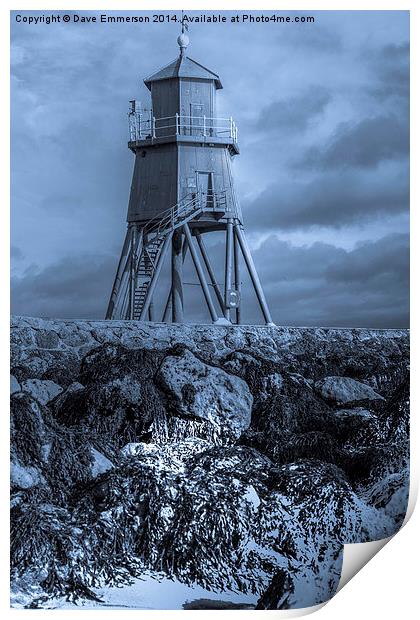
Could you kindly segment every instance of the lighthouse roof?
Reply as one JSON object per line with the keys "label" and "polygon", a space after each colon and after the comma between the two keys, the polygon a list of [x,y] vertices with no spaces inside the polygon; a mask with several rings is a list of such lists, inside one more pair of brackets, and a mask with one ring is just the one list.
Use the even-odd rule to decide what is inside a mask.
{"label": "lighthouse roof", "polygon": [[184,55],[180,55],[179,57],[169,64],[144,80],[145,84],[150,91],[151,87],[151,83],[155,81],[164,80],[174,78],[195,78],[215,81],[216,89],[221,89],[222,85],[218,75],[192,59]]}

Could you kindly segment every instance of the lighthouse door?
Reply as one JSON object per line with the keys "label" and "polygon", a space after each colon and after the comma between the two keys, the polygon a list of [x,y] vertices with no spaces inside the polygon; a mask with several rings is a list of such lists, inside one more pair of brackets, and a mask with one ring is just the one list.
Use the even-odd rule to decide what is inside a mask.
{"label": "lighthouse door", "polygon": [[212,209],[214,205],[213,200],[213,181],[211,172],[198,172],[197,175],[197,187],[199,194],[201,200],[203,205],[207,209]]}
{"label": "lighthouse door", "polygon": [[204,108],[203,104],[195,103],[191,103],[190,106],[191,113],[190,114],[190,123],[191,135],[198,136],[203,135],[204,129]]}

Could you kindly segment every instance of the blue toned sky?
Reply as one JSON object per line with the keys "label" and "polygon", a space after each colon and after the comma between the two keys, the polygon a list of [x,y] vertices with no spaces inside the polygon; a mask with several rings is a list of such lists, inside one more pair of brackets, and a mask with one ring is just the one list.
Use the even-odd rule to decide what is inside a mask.
{"label": "blue toned sky", "polygon": [[[407,11],[338,12],[314,12],[315,24],[203,24],[190,26],[188,55],[220,75],[224,88],[219,94],[219,115],[232,115],[239,126],[240,155],[234,162],[235,181],[254,258],[276,323],[302,325],[397,327],[408,326],[409,244],[408,200],[409,100],[409,19]],[[135,97],[148,106],[148,92],[141,80],[177,56],[177,24],[52,24],[28,25],[15,22],[16,12],[11,15],[12,160],[12,312],[40,316],[103,318],[124,234],[126,211],[134,157],[127,147],[127,102]],[[205,309],[197,287],[186,285],[191,320],[206,320]],[[259,321],[257,306],[244,276],[244,302],[247,322]],[[219,257],[219,238],[207,243]],[[187,264],[186,280],[193,280],[191,265]]]}

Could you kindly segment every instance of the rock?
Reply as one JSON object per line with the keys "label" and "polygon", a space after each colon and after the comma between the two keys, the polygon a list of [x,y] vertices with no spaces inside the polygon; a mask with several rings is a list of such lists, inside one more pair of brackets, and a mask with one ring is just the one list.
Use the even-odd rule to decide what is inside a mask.
{"label": "rock", "polygon": [[[260,366],[249,366],[246,370],[244,377],[248,384],[252,386],[252,391],[254,395],[254,407],[251,428],[256,431],[263,432],[268,441],[272,439],[276,441],[292,433],[301,434],[311,432],[320,432],[334,435],[337,428],[337,422],[332,409],[313,389],[306,379],[300,375],[284,373],[280,376],[275,365],[266,365]],[[277,379],[268,381],[268,377]]]}
{"label": "rock", "polygon": [[54,399],[50,401],[49,406],[55,417],[59,423],[69,427],[80,424],[82,421],[86,406],[86,390],[84,386],[78,382],[73,382]]}
{"label": "rock", "polygon": [[260,399],[264,400],[269,398],[274,393],[272,392],[281,391],[283,384],[283,378],[281,374],[277,372],[267,375],[263,381],[262,389],[259,395]]}
{"label": "rock", "polygon": [[38,347],[45,349],[54,349],[59,348],[60,344],[60,338],[57,332],[52,329],[38,329],[35,334],[35,339]]}
{"label": "rock", "polygon": [[409,380],[407,377],[394,391],[388,401],[383,413],[383,437],[384,441],[392,442],[395,444],[404,445],[408,443],[410,430],[410,387]]}
{"label": "rock", "polygon": [[289,609],[289,600],[294,591],[293,581],[288,573],[283,569],[279,569],[275,574],[267,588],[260,597],[255,608],[258,610],[268,610]]}
{"label": "rock", "polygon": [[10,375],[10,394],[13,394],[17,392],[21,391],[21,387],[19,383],[14,375]]}
{"label": "rock", "polygon": [[245,333],[243,331],[233,330],[228,330],[225,339],[226,346],[234,350],[239,350],[244,348],[247,344],[246,337]]}
{"label": "rock", "polygon": [[339,409],[334,412],[338,424],[339,430],[338,435],[342,448],[354,453],[354,447],[360,455],[362,450],[367,449],[370,451],[374,450],[377,445],[381,444],[381,432],[382,422],[379,416],[367,409],[362,407],[355,407],[346,409]]}
{"label": "rock", "polygon": [[[202,598],[189,601],[187,601],[182,604],[182,609],[185,610],[241,610],[247,609],[250,610],[255,608],[254,604],[246,603],[237,603],[229,601],[204,598]],[[219,596],[223,597],[223,593]]]}
{"label": "rock", "polygon": [[22,383],[22,390],[30,394],[43,405],[47,404],[51,400],[63,391],[63,388],[52,381],[48,380],[32,379],[28,379]]}
{"label": "rock", "polygon": [[47,371],[50,365],[52,365],[53,359],[49,352],[36,349],[19,350],[18,356],[15,352],[16,348],[12,346],[11,370],[21,384],[25,379],[38,378],[42,378],[43,374]]}
{"label": "rock", "polygon": [[[85,430],[77,428],[72,431],[58,424],[53,418],[47,405],[43,405],[29,393],[22,391],[11,396],[11,461],[26,469],[23,471],[16,469],[17,474],[21,475],[24,484],[35,485],[36,480],[29,481],[29,475],[36,478],[35,471],[42,472],[50,501],[62,503],[73,491],[76,486],[85,483],[92,478],[91,468],[93,459],[92,459],[90,439]],[[41,484],[38,479],[37,485]]]}
{"label": "rock", "polygon": [[243,371],[247,365],[252,364],[260,364],[254,357],[249,354],[240,352],[235,352],[230,355],[224,363],[223,367],[231,372],[240,376]]}
{"label": "rock", "polygon": [[[62,597],[83,601],[96,596],[90,589],[92,584],[119,586],[145,574],[203,586],[214,592],[232,589],[257,601],[260,609],[294,609],[326,601],[334,594],[341,575],[343,545],[394,535],[404,519],[408,494],[409,439],[408,332],[403,330],[359,330],[171,325],[118,321],[74,321],[12,318],[12,372],[18,384],[38,387],[49,381],[64,389],[43,404],[26,390],[11,394],[12,520],[12,578],[15,592],[25,591],[25,606],[58,606]],[[321,390],[332,379],[335,396]]]}
{"label": "rock", "polygon": [[184,463],[195,455],[200,453],[212,447],[210,443],[198,438],[189,438],[174,444],[161,445],[148,443],[132,443],[128,444],[121,449],[120,453],[123,458],[135,457],[143,463],[147,463],[154,467],[158,464],[159,469],[175,472],[184,471]]}
{"label": "rock", "polygon": [[[47,378],[65,386],[63,367],[68,366],[68,384],[77,379],[77,363],[89,351],[101,344],[113,343],[126,345],[133,349],[146,348],[157,351],[169,348],[177,342],[185,345],[193,351],[199,351],[212,344],[209,356],[214,360],[236,351],[252,355],[258,354],[279,363],[283,372],[299,372],[307,378],[317,380],[329,375],[348,376],[368,384],[386,396],[395,389],[407,373],[409,338],[407,330],[392,330],[276,327],[269,330],[265,327],[248,325],[227,328],[199,325],[170,325],[147,323],[129,323],[122,321],[79,321],[44,319],[25,317],[11,317],[11,332],[12,366],[27,367],[33,374],[23,378]],[[42,377],[43,372],[54,373],[55,368],[60,368],[60,380],[51,376]]]}
{"label": "rock", "polygon": [[114,464],[106,457],[101,453],[92,447],[91,449],[91,453],[93,461],[91,467],[91,473],[94,478],[108,471],[113,468],[114,468]]}
{"label": "rock", "polygon": [[324,399],[339,404],[345,404],[350,402],[384,400],[384,398],[375,392],[370,386],[349,377],[335,376],[329,376],[315,383],[315,388]]}
{"label": "rock", "polygon": [[11,452],[12,460],[19,463],[24,466],[38,466],[43,462],[42,453],[42,447],[47,441],[48,434],[45,422],[45,411],[41,403],[33,398],[31,394],[21,391],[12,395],[11,399],[10,418]]}
{"label": "rock", "polygon": [[123,458],[127,458],[128,457],[144,455],[148,453],[156,453],[158,450],[158,446],[154,444],[134,443],[135,442],[125,445],[120,451],[120,453]]}
{"label": "rock", "polygon": [[126,376],[131,376],[135,379],[144,383],[148,380],[152,379],[159,367],[165,355],[160,351],[142,348],[132,349],[122,345],[117,342],[108,342],[98,347],[97,347],[84,356],[82,362],[79,380],[86,386],[96,383],[105,383],[116,378],[120,379]]}
{"label": "rock", "polygon": [[106,445],[114,444],[118,448],[131,441],[141,441],[150,436],[152,423],[155,418],[165,414],[162,395],[154,383],[154,377],[164,356],[145,349],[132,350],[117,344],[108,343],[92,350],[82,360],[80,376],[81,384],[75,384],[53,402],[52,407],[57,420],[61,423],[76,428],[82,425],[96,433],[97,437]]}
{"label": "rock", "polygon": [[[97,383],[76,394],[79,407],[72,407],[68,414],[72,414],[72,419],[67,416],[68,423],[75,425],[83,424],[99,433],[104,440],[107,438],[125,442],[129,439],[141,439],[145,434],[149,433],[155,412],[153,405],[154,390],[150,384],[144,384],[131,375],[127,375],[120,378],[114,378],[105,383]],[[161,402],[156,399],[156,408],[162,407]]]}
{"label": "rock", "polygon": [[246,488],[246,491],[244,497],[253,507],[254,510],[257,510],[261,504],[260,498],[259,497],[255,489],[252,485],[251,485]]}
{"label": "rock", "polygon": [[11,485],[19,488],[20,489],[28,489],[37,486],[46,485],[45,480],[42,475],[35,467],[27,466],[23,466],[17,462],[12,462],[10,466],[10,473]]}
{"label": "rock", "polygon": [[42,374],[41,378],[51,380],[60,385],[66,387],[77,380],[80,370],[81,348],[77,349],[77,353],[69,349],[60,349],[56,350],[44,350],[43,355],[48,355],[48,361],[47,366]]}
{"label": "rock", "polygon": [[385,514],[391,518],[397,527],[401,526],[404,520],[408,504],[409,494],[409,474],[408,469],[404,471],[396,473],[390,473],[382,478],[366,489],[366,491],[363,495],[364,500],[369,504],[374,506],[376,509],[383,510]]}
{"label": "rock", "polygon": [[207,365],[194,356],[192,352],[186,350],[182,355],[166,357],[159,371],[157,378],[165,390],[172,396],[177,410],[184,414],[207,420],[218,427],[230,431],[235,437],[239,437],[242,431],[250,425],[253,398],[245,381],[218,368]]}
{"label": "rock", "polygon": [[362,420],[372,420],[376,419],[376,415],[370,411],[364,408],[360,407],[357,407],[349,409],[339,409],[334,412],[336,417],[340,419],[347,419],[352,418]]}
{"label": "rock", "polygon": [[92,504],[92,520],[87,548],[95,549],[95,567],[108,572],[112,569],[103,550],[124,540],[122,561],[126,567],[132,565],[139,553],[150,570],[159,570],[187,584],[199,583],[210,590],[267,591],[275,574],[285,570],[289,607],[308,606],[327,600],[334,592],[340,578],[342,543],[374,539],[389,533],[393,521],[357,497],[337,467],[309,461],[274,469],[270,461],[252,449],[241,447],[213,447],[200,440],[189,441],[156,446],[141,444],[126,446],[123,451],[127,460],[101,478],[101,489],[87,491],[79,500],[81,506]]}
{"label": "rock", "polygon": [[63,390],[55,397],[51,403],[51,408],[55,411],[59,411],[63,409],[69,401],[73,399],[76,393],[79,393],[84,390],[84,386],[78,382],[72,382]]}

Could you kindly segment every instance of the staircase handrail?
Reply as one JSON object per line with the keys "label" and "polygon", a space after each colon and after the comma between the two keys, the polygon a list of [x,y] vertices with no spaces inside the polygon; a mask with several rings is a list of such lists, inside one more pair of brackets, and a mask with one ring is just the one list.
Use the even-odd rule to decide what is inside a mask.
{"label": "staircase handrail", "polygon": [[144,228],[145,234],[155,234],[155,237],[160,237],[170,230],[174,230],[199,213],[205,208],[207,201],[209,197],[216,200],[220,204],[226,206],[226,189],[216,193],[211,192],[184,197],[177,204],[156,216],[149,221]]}

